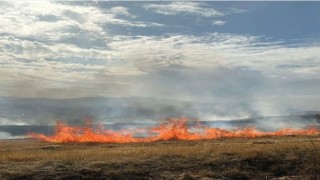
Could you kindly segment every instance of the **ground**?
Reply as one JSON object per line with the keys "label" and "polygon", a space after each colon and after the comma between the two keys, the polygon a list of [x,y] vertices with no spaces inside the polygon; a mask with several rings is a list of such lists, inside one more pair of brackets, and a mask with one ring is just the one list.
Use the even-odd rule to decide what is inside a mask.
{"label": "ground", "polygon": [[274,137],[250,139],[240,138],[198,141],[166,141],[147,143],[111,144],[87,143],[83,144],[75,143],[48,143],[35,140],[4,140],[0,141],[0,179],[94,179],[181,179],[185,180],[200,179],[204,180],[215,179],[220,179],[224,180],[233,179],[318,179],[320,166],[320,136],[289,136],[285,137]]}

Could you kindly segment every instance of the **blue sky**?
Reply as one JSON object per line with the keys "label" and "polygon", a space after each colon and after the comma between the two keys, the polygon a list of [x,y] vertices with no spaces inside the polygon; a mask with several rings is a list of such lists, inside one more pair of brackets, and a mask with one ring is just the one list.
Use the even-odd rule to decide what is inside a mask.
{"label": "blue sky", "polygon": [[[40,2],[22,2],[0,1],[0,8],[0,79],[1,83],[0,96],[62,98],[93,97],[97,96],[116,97],[138,96],[175,99],[189,101],[234,103],[251,102],[253,106],[263,107],[264,114],[273,114],[275,109],[284,112],[294,109],[316,110],[319,106],[320,34],[320,2],[107,2],[103,1],[83,2],[44,1]],[[291,105],[284,110],[280,108],[287,104]]]}
{"label": "blue sky", "polygon": [[[291,41],[296,40],[319,40],[320,20],[316,17],[319,15],[320,7],[318,2],[239,2],[197,2],[198,6],[205,9],[203,11],[211,8],[223,14],[214,16],[201,15],[194,13],[181,13],[173,16],[163,13],[152,14],[146,11],[141,5],[142,3],[147,8],[149,3],[149,9],[152,9],[152,6],[150,7],[150,2],[141,3],[133,2],[125,2],[127,3],[115,2],[113,3],[102,3],[101,6],[106,8],[113,4],[122,6],[131,7],[131,12],[138,16],[140,20],[157,22],[162,24],[171,25],[166,28],[157,28],[154,30],[148,30],[136,29],[129,31],[122,30],[128,33],[133,33],[139,35],[158,35],[164,33],[181,33],[200,34],[208,32],[212,32],[231,33],[247,35],[248,34],[256,36],[264,36],[278,39]],[[158,2],[158,8],[168,6],[168,2]],[[212,26],[214,20],[223,22]],[[156,11],[154,6],[152,10]]]}

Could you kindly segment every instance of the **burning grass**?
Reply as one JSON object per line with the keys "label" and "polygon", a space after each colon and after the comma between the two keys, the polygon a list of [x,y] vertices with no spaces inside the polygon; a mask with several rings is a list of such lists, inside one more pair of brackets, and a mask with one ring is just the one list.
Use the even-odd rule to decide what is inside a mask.
{"label": "burning grass", "polygon": [[320,147],[320,136],[286,136],[284,137],[236,138],[224,138],[216,140],[184,141],[162,141],[147,143],[128,143],[124,144],[104,143],[55,143],[43,142],[32,140],[22,140],[0,141],[0,178],[7,179],[199,179],[203,178],[212,179],[268,179],[286,176],[289,176],[306,179],[314,179],[318,177],[319,159],[317,152]]}
{"label": "burning grass", "polygon": [[[58,122],[55,134],[48,136],[37,134],[29,134],[33,139],[5,141],[0,142],[0,178],[7,179],[185,179],[269,179],[283,177],[288,177],[302,179],[312,179],[319,178],[320,160],[319,150],[320,146],[320,137],[318,133],[318,129],[312,128],[300,130],[290,129],[285,129],[274,132],[262,132],[251,128],[232,131],[207,127],[197,124],[191,127],[186,125],[186,119],[175,119],[155,127],[133,131],[113,131],[100,128],[93,129],[89,123],[82,127],[66,125]],[[135,137],[135,132],[148,134],[144,137]],[[192,127],[201,131],[191,131]]]}
{"label": "burning grass", "polygon": [[[127,131],[127,130],[114,131],[112,130],[106,130],[100,126],[94,129],[90,122],[81,127],[82,126],[70,126],[61,122],[57,122],[55,134],[51,136],[44,135],[42,134],[30,133],[29,137],[48,142],[90,142],[113,143],[122,143],[145,142],[151,142],[167,140],[204,140],[209,139],[232,138],[253,138],[271,136],[303,135],[314,135],[319,134],[319,129],[312,127],[305,129],[294,129],[286,128],[273,132],[267,132],[259,131],[254,128],[249,128],[234,130],[229,130],[217,128],[211,128],[198,123],[192,126],[187,126],[188,119],[182,118],[172,118],[167,122],[154,127]],[[137,132],[145,134],[145,137],[136,137]],[[199,132],[192,132],[192,129],[197,129]]]}

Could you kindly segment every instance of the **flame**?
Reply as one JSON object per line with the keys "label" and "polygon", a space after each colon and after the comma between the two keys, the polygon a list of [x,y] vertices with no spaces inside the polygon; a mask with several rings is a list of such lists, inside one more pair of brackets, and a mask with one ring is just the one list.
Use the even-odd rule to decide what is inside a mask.
{"label": "flame", "polygon": [[[315,127],[311,127],[306,129],[296,129],[286,128],[273,132],[267,132],[259,131],[254,128],[248,128],[237,130],[229,130],[218,128],[211,128],[198,124],[191,127],[187,126],[188,119],[184,118],[172,118],[168,123],[164,123],[152,128],[140,129],[133,131],[128,131],[122,130],[120,131],[106,130],[101,126],[95,129],[92,126],[90,122],[88,122],[83,126],[69,126],[61,122],[57,122],[55,129],[55,133],[51,136],[47,136],[43,134],[29,133],[28,137],[33,138],[48,142],[90,142],[113,143],[149,142],[167,140],[201,140],[208,139],[231,138],[241,137],[246,138],[254,138],[268,136],[276,136],[299,135],[315,135],[319,134],[319,130]],[[147,133],[147,137],[136,137],[136,133]],[[192,132],[191,128],[200,129],[200,132]]]}

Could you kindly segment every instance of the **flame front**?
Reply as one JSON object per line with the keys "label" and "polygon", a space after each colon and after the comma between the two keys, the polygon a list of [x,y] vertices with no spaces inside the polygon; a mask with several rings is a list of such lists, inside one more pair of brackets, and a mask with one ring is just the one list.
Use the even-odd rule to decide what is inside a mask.
{"label": "flame front", "polygon": [[[28,137],[39,139],[48,142],[90,142],[113,143],[149,142],[167,140],[198,140],[211,139],[244,137],[245,138],[252,138],[268,136],[304,135],[315,135],[319,134],[319,130],[317,128],[313,127],[305,129],[296,129],[286,128],[271,132],[267,132],[259,131],[254,128],[247,128],[239,130],[228,130],[217,128],[212,128],[204,126],[200,124],[190,127],[187,124],[187,119],[183,118],[179,118],[175,119],[170,119],[169,122],[152,128],[141,129],[133,131],[128,131],[120,130],[122,131],[104,130],[102,127],[93,129],[89,122],[82,126],[69,126],[61,122],[56,123],[55,133],[51,136],[47,136],[43,134],[30,133]],[[146,137],[137,137],[134,135],[140,132],[144,132],[147,133]],[[192,127],[202,130],[199,132],[191,132]]]}

